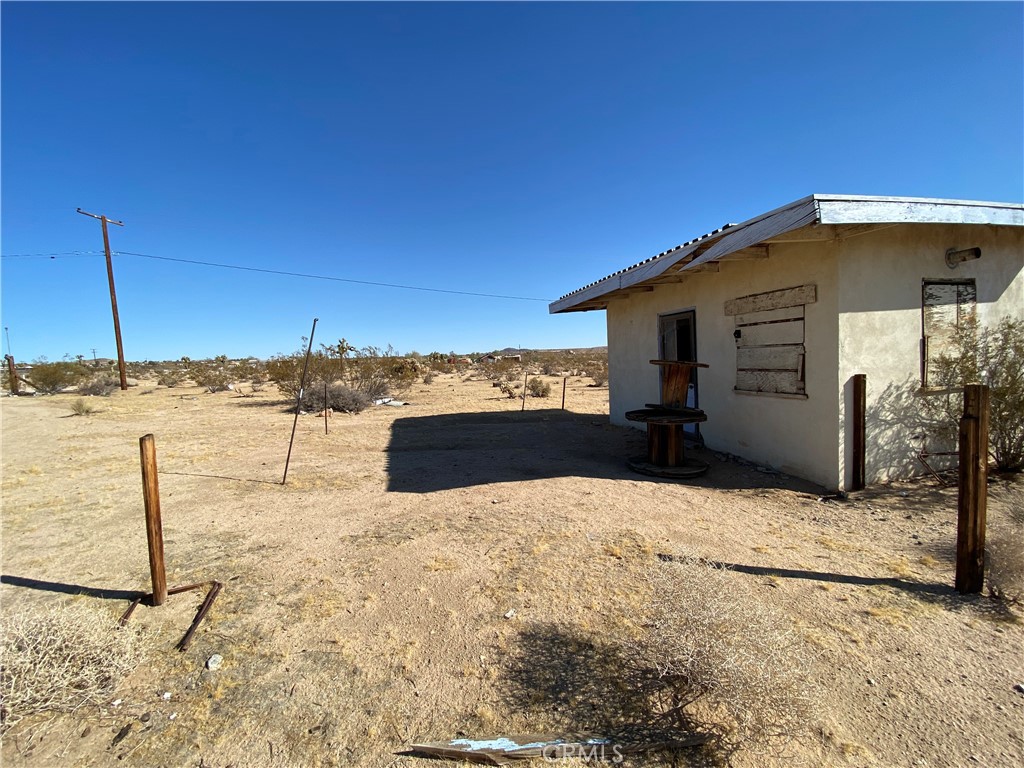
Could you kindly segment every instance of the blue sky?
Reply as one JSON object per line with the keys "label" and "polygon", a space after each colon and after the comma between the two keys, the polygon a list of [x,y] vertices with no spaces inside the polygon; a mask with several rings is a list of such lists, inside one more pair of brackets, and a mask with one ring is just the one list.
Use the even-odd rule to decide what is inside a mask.
{"label": "blue sky", "polygon": [[[791,4],[547,4],[5,3],[2,8],[2,252],[5,256],[102,249],[99,222],[74,213],[77,207],[126,221],[110,230],[113,250],[361,280],[552,300],[597,278],[731,221],[739,221],[814,192],[1024,200],[1024,4]],[[546,302],[462,296],[233,271],[118,254],[114,261],[125,348],[128,359],[268,355],[295,350],[318,315],[318,340],[396,347],[402,352],[603,345],[604,312],[549,316]],[[115,353],[103,256],[2,259],[2,319],[17,359]]]}

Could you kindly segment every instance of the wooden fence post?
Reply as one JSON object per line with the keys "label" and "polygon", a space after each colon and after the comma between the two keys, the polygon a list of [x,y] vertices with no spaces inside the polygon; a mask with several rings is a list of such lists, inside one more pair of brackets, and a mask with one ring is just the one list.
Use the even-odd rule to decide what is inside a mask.
{"label": "wooden fence post", "polygon": [[988,386],[973,384],[964,387],[964,409],[959,428],[959,479],[957,556],[955,586],[961,594],[982,592],[984,577],[985,541],[987,498],[989,391]]}
{"label": "wooden fence post", "polygon": [[9,376],[9,387],[12,394],[16,395],[20,393],[19,383],[14,359],[12,355],[6,355],[5,358],[7,363]]}
{"label": "wooden fence post", "polygon": [[857,374],[852,377],[853,413],[852,433],[853,461],[851,490],[861,490],[865,489],[866,443],[866,374]]}
{"label": "wooden fence post", "polygon": [[524,375],[523,401],[522,404],[521,412],[525,412],[525,406],[527,394],[527,386],[529,374],[528,371]]}
{"label": "wooden fence post", "polygon": [[563,386],[562,397],[561,410],[565,411],[565,403],[566,391],[567,377],[563,377]]}
{"label": "wooden fence post", "polygon": [[167,598],[167,590],[164,555],[155,445],[155,439],[151,433],[140,438],[140,449],[148,547],[153,591],[152,600],[154,606],[161,606]]}

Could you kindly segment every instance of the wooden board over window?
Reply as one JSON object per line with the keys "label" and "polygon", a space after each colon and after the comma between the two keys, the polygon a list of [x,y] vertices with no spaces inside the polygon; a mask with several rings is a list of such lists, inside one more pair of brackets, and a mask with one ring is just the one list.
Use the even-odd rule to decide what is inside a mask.
{"label": "wooden board over window", "polygon": [[735,390],[740,391],[805,396],[805,304],[816,302],[816,285],[806,285],[742,297],[726,302],[724,313],[735,317],[734,335],[737,351],[737,371]]}
{"label": "wooden board over window", "polygon": [[957,331],[976,318],[976,289],[975,280],[924,280],[922,284],[922,383],[925,387],[938,385],[935,376],[935,367],[940,355],[955,353],[955,338]]}

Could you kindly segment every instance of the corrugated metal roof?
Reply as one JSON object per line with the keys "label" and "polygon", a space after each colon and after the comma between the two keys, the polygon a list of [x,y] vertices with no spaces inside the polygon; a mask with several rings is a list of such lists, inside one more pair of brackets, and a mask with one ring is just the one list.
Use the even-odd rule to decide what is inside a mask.
{"label": "corrugated metal roof", "polygon": [[[562,296],[548,308],[551,313],[565,311],[623,289],[656,278],[676,264],[681,272],[714,261],[744,248],[811,224],[944,223],[971,224],[984,223],[1001,225],[1024,226],[1024,204],[925,198],[814,194],[737,224],[731,223],[592,282]],[[703,247],[703,251],[687,263],[683,260]],[[605,290],[593,291],[604,283]]]}

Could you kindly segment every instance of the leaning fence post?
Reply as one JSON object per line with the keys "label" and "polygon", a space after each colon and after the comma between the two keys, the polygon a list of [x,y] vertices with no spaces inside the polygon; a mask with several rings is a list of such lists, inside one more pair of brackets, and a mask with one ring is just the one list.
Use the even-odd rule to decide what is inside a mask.
{"label": "leaning fence post", "polygon": [[957,553],[955,587],[962,594],[982,592],[984,577],[984,557],[987,499],[989,392],[988,386],[973,384],[964,387],[964,408],[959,429],[959,476]]}
{"label": "leaning fence post", "polygon": [[12,355],[6,355],[5,358],[8,366],[9,382],[9,387],[12,394],[16,395],[20,393],[19,383],[14,359]]}
{"label": "leaning fence post", "polygon": [[167,590],[164,555],[155,445],[155,438],[151,433],[140,438],[140,448],[147,537],[153,594],[152,601],[154,606],[161,606],[167,598]]}
{"label": "leaning fence post", "polygon": [[521,409],[521,413],[525,411],[525,406],[527,394],[527,387],[529,372],[527,371],[524,375],[523,400]]}

